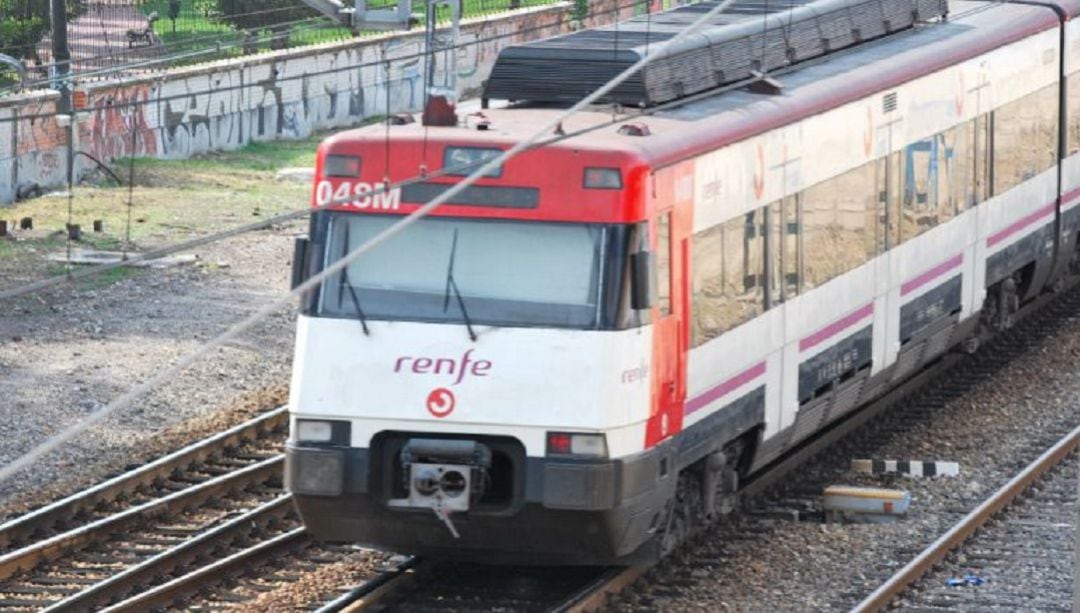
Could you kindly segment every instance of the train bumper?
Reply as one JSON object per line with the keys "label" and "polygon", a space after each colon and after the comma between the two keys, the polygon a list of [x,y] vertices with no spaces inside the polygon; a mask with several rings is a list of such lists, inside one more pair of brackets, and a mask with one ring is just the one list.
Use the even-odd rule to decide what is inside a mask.
{"label": "train bumper", "polygon": [[672,462],[661,448],[619,460],[573,461],[522,457],[515,470],[503,470],[500,478],[514,481],[498,485],[502,491],[511,493],[499,504],[482,505],[449,516],[460,536],[456,538],[431,508],[401,508],[390,503],[392,485],[385,477],[392,472],[378,449],[308,447],[287,446],[285,481],[309,532],[321,541],[354,542],[403,553],[487,562],[526,564],[580,564],[585,565],[644,562],[656,557],[652,541],[675,480],[666,473]]}

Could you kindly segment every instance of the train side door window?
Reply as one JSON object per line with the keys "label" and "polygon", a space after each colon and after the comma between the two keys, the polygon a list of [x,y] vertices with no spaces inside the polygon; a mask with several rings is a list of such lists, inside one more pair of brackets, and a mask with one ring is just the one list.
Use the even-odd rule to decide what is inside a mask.
{"label": "train side door window", "polygon": [[1080,152],[1080,71],[1069,76],[1066,83],[1067,109],[1067,154],[1070,156]]}
{"label": "train side door window", "polygon": [[944,162],[941,167],[942,199],[948,202],[939,203],[946,220],[962,212],[975,205],[974,186],[974,173],[973,122],[968,122],[956,126],[943,133],[940,137],[946,150]]}
{"label": "train side door window", "polygon": [[801,266],[799,255],[800,226],[798,218],[798,195],[786,197],[769,205],[765,213],[765,248],[766,257],[767,303],[766,308],[771,308],[798,295]]}
{"label": "train side door window", "polygon": [[659,215],[657,222],[657,248],[656,255],[657,277],[657,298],[660,317],[670,315],[672,311],[671,298],[671,212],[667,211]]}
{"label": "train side door window", "polygon": [[972,157],[974,177],[973,175],[974,203],[976,205],[985,201],[990,197],[990,127],[990,116],[985,114],[973,120],[974,126],[972,132],[973,153]]}

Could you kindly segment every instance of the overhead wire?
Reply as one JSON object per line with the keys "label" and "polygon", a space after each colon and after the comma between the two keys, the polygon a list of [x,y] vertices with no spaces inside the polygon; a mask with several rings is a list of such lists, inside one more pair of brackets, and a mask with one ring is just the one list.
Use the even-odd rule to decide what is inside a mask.
{"label": "overhead wire", "polygon": [[[457,44],[447,48],[458,51],[479,45],[509,38],[516,38],[525,35],[530,36],[538,32],[560,28],[562,24],[555,22],[515,29]],[[380,60],[376,59],[356,64],[336,65],[332,68],[304,72],[277,78],[275,82],[281,84],[323,76],[335,75],[344,72],[351,72],[380,65]],[[176,101],[188,101],[192,96],[218,95],[232,91],[248,89],[255,86],[250,83],[215,87],[193,92],[189,91],[168,96],[160,96],[154,99],[153,104]],[[640,4],[648,0],[632,0],[625,4],[618,4],[613,8],[590,14],[590,18],[619,13],[622,9]],[[118,101],[109,105],[110,110],[148,104],[147,102]],[[421,59],[424,55],[423,50],[406,55],[395,57],[395,62],[413,59]],[[58,111],[38,114],[34,118],[48,118],[66,114]],[[12,122],[12,118],[0,118],[0,124]],[[377,42],[379,38],[372,38],[369,42]],[[0,94],[11,93],[0,90]],[[97,109],[85,109],[92,112]]]}
{"label": "overhead wire", "polygon": [[438,196],[373,237],[298,285],[284,296],[270,302],[210,341],[161,370],[104,407],[55,434],[0,469],[0,482],[6,481],[64,443],[115,413],[128,407],[137,399],[172,379],[212,351],[229,342],[278,310],[343,270],[355,260],[403,231],[460,193],[481,178],[540,141],[545,135],[550,134],[564,121],[600,99],[640,70],[723,11],[736,0],[723,0],[667,41],[655,54],[645,55],[618,75],[569,108],[558,114],[530,137],[522,140],[485,163]]}
{"label": "overhead wire", "polygon": [[[51,277],[6,290],[0,290],[0,300],[19,297],[113,270],[210,244],[298,219],[317,211],[348,204],[358,197],[354,195],[328,201],[320,205],[286,213],[226,230],[133,255],[129,254],[127,261],[96,265],[76,270],[65,276]],[[746,86],[750,81],[740,81],[715,89],[622,115],[609,121],[554,135],[535,146],[545,146],[649,115],[685,105],[692,102]],[[430,171],[425,175],[421,174],[393,183],[386,182],[363,195],[375,196],[427,180],[449,176],[457,176],[472,166],[462,165]],[[825,59],[821,58],[778,69],[769,74],[776,76]],[[846,49],[830,54],[829,59],[852,53],[854,49]]]}

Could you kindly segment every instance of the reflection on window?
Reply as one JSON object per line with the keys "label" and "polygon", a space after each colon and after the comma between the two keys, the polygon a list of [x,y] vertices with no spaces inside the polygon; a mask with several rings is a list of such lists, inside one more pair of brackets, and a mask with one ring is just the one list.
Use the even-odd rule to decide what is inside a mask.
{"label": "reflection on window", "polygon": [[768,307],[772,307],[792,298],[798,294],[801,265],[799,254],[800,226],[798,215],[799,196],[795,195],[771,204],[765,209],[767,234],[766,256],[768,261],[766,276],[768,287]]}
{"label": "reflection on window", "polygon": [[661,317],[671,314],[671,276],[670,272],[671,256],[671,242],[670,238],[671,226],[671,211],[661,214],[658,219],[656,260],[657,264],[657,281],[658,305]]}
{"label": "reflection on window", "polygon": [[759,315],[764,309],[764,247],[763,224],[764,212],[759,210],[729,221],[697,234],[693,238],[693,275],[692,283],[693,301],[691,329],[691,345],[696,347],[732,328]]}
{"label": "reflection on window", "polygon": [[904,151],[901,226],[902,240],[908,240],[954,217],[957,209],[953,185],[963,177],[957,176],[970,174],[957,160],[958,144],[961,148],[965,145],[956,141],[955,129],[906,146]]}
{"label": "reflection on window", "polygon": [[[338,316],[358,316],[350,285],[365,316],[372,319],[462,322],[461,308],[452,292],[451,275],[472,320],[481,324],[506,325],[594,327],[598,313],[599,257],[603,228],[583,224],[497,221],[426,217],[382,243],[348,265],[345,273],[324,284],[319,314]],[[332,218],[327,263],[336,260],[399,221],[396,216],[338,214]]]}
{"label": "reflection on window", "polygon": [[807,289],[820,286],[831,279],[868,261],[876,253],[875,228],[877,223],[876,164],[867,164],[805,190],[802,197],[801,226],[803,230],[804,268],[803,287]]}
{"label": "reflection on window", "polygon": [[1068,140],[1068,154],[1072,155],[1080,152],[1080,72],[1068,76],[1067,83],[1067,106],[1068,128],[1067,132]]}
{"label": "reflection on window", "polygon": [[998,195],[1050,168],[1057,162],[1058,122],[1058,85],[1054,84],[1039,91],[1012,102],[994,112],[994,194]]}

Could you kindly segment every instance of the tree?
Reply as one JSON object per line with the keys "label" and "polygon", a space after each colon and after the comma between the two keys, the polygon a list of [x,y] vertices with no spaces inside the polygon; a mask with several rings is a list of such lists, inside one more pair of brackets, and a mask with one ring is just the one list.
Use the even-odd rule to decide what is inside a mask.
{"label": "tree", "polygon": [[[0,52],[21,59],[40,62],[37,46],[48,33],[50,26],[49,0],[0,0]],[[69,19],[78,14],[78,0],[65,0]]]}
{"label": "tree", "polygon": [[305,6],[298,0],[217,0],[217,6],[222,19],[234,25],[237,29],[256,31],[268,28],[277,29],[293,22],[309,19],[320,15],[317,11]]}
{"label": "tree", "polygon": [[168,7],[168,16],[171,22],[173,34],[176,34],[176,21],[180,14],[181,3],[180,0],[169,0]]}

